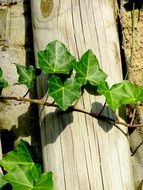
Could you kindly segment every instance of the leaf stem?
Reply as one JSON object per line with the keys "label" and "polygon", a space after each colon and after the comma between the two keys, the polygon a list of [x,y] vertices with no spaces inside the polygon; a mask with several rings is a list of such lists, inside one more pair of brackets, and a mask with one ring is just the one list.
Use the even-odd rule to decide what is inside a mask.
{"label": "leaf stem", "polygon": [[[128,124],[124,122],[118,121],[120,120],[115,120],[106,116],[102,115],[98,114],[100,113],[89,112],[80,108],[76,106],[72,106],[66,111],[64,112],[67,112],[74,111],[83,113],[100,120],[105,120],[103,121],[111,122],[113,125],[116,124],[122,125],[126,127],[133,127],[131,128],[142,127],[143,125],[143,124],[138,124],[132,125],[134,124]],[[59,108],[60,107],[56,104],[52,102],[52,103],[46,101],[46,103],[43,99],[37,100],[39,99],[32,99],[24,97],[8,96],[0,96],[0,101],[9,100],[14,100],[19,101],[32,103],[40,105],[44,105],[50,107],[55,107]]]}

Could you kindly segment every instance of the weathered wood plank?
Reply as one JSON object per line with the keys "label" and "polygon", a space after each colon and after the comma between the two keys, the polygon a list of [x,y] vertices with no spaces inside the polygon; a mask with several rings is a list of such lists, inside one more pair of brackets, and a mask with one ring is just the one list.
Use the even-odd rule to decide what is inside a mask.
{"label": "weathered wood plank", "polygon": [[1,25],[0,30],[0,46],[4,47],[2,48],[4,49],[8,47],[8,43],[10,30],[10,21],[9,23],[10,19],[10,15],[8,9],[9,8],[0,8],[0,27]]}
{"label": "weathered wood plank", "polygon": [[[44,165],[45,170],[50,170],[54,172],[55,188],[57,190],[114,190],[130,190],[134,189],[132,181],[132,175],[130,161],[128,141],[126,136],[127,130],[122,127],[123,132],[105,122],[96,120],[86,115],[79,113],[56,114],[54,108],[45,108],[40,108],[41,133]],[[57,39],[65,43],[73,54],[78,58],[86,50],[90,48],[95,52],[104,70],[109,74],[108,81],[112,84],[122,79],[122,73],[119,46],[117,30],[116,25],[116,21],[114,17],[115,1],[107,0],[83,0],[85,1],[77,0],[58,1],[46,0],[31,0],[31,4],[33,23],[35,54],[40,49],[44,49],[48,42]],[[90,95],[85,91],[83,96],[80,100],[78,106],[87,110],[90,111],[92,106],[92,111],[99,111],[103,102],[103,98]],[[42,97],[46,91],[46,76],[40,76],[38,82],[38,89],[39,97]],[[107,116],[114,117],[112,112],[106,107],[104,112]]]}

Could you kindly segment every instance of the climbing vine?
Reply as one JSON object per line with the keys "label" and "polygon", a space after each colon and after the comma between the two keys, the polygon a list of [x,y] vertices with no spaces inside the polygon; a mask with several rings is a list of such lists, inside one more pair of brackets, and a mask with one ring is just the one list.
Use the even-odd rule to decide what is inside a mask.
{"label": "climbing vine", "polygon": [[[68,50],[64,44],[59,41],[55,40],[48,44],[45,50],[39,51],[37,55],[39,67],[42,72],[46,73],[49,77],[47,81],[47,96],[53,97],[53,102],[46,101],[42,99],[31,99],[24,96],[15,97],[9,96],[11,97],[3,96],[2,94],[2,90],[8,86],[8,82],[3,78],[3,74],[0,68],[0,93],[1,91],[0,99],[1,101],[8,100],[12,100],[29,102],[47,106],[51,106],[58,107],[63,111],[78,111],[92,116],[93,117],[111,122],[120,124],[124,125],[128,127],[135,127],[142,126],[142,124],[136,125],[132,125],[115,120],[101,114],[97,113],[88,112],[77,107],[77,103],[84,91],[84,88],[90,85],[95,89],[95,94],[97,94],[105,97],[106,103],[113,111],[116,111],[120,106],[128,104],[133,105],[139,104],[143,99],[143,86],[138,86],[126,80],[119,83],[117,83],[110,87],[107,81],[108,76],[100,67],[100,65],[96,56],[91,50],[87,50],[81,57],[78,61],[76,59]],[[20,65],[16,64],[17,72],[19,76],[18,82],[27,86],[28,89],[33,87],[34,82],[36,78],[36,69],[32,66],[25,67]]]}
{"label": "climbing vine", "polygon": [[[127,127],[138,127],[143,125],[141,124],[133,125],[110,118],[102,114],[102,112],[105,106],[103,106],[102,110],[98,113],[89,112],[78,107],[77,104],[78,101],[84,92],[84,88],[90,85],[94,90],[96,95],[104,96],[106,101],[105,104],[107,104],[114,113],[120,106],[128,104],[133,105],[133,106],[143,101],[143,87],[134,84],[124,79],[122,82],[114,84],[113,86],[109,86],[107,81],[108,77],[106,73],[100,68],[100,65],[96,56],[91,50],[87,50],[78,61],[68,50],[64,44],[59,41],[55,40],[48,44],[45,50],[39,51],[37,55],[39,67],[38,70],[38,74],[42,74],[42,72],[48,75],[47,86],[47,94],[46,102],[44,98],[40,99],[31,99],[26,97],[27,93],[22,96],[3,96],[3,92],[4,88],[8,87],[8,82],[4,79],[2,69],[0,69],[0,101],[2,102],[8,100],[24,101],[41,105],[57,107],[61,109],[61,111],[66,112],[71,112],[75,111],[90,115],[94,118],[110,122],[114,124],[119,124],[123,125]],[[34,163],[29,149],[29,145],[25,142],[21,141],[17,149],[13,152],[8,153],[0,162],[0,165],[4,168],[7,173],[6,175],[0,176],[4,184],[8,182],[10,183],[14,189],[22,188],[33,189],[38,189],[43,188],[49,190],[53,189],[52,173],[41,174],[41,170],[39,164]],[[34,82],[37,76],[37,70],[32,66],[25,67],[18,64],[15,64],[19,76],[18,83],[26,85],[28,90],[34,86]],[[26,181],[21,184],[21,179],[20,175],[24,177]],[[51,103],[48,99],[50,96],[53,100]],[[16,177],[16,173],[20,174]],[[22,161],[24,157],[25,161]]]}

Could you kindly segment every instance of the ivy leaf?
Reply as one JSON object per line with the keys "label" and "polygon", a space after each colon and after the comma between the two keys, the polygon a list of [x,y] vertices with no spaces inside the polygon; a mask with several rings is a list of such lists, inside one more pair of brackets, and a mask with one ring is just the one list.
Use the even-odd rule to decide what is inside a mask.
{"label": "ivy leaf", "polygon": [[0,70],[0,79],[2,77],[3,73],[1,67]]}
{"label": "ivy leaf", "polygon": [[122,105],[122,96],[124,92],[123,91],[123,84],[121,83],[113,85],[111,89],[109,87],[107,83],[108,82],[101,82],[100,85],[101,86],[99,86],[97,91],[101,94],[103,94],[106,98],[106,102],[111,109],[115,111],[118,108]]}
{"label": "ivy leaf", "polygon": [[30,145],[25,141],[21,140],[16,150],[10,152],[1,160],[0,161],[0,165],[4,167],[4,168],[8,173],[2,177],[3,180],[11,184],[13,189],[16,190],[44,190],[42,189],[49,190],[53,190],[53,184],[52,173],[50,172],[41,174],[41,167],[40,165],[33,162],[33,157],[34,155]]}
{"label": "ivy leaf", "polygon": [[4,157],[1,161],[0,159],[0,164],[6,171],[10,171],[14,169],[18,164],[21,165],[29,166],[29,167],[34,169],[32,170],[38,170],[36,169],[35,168],[35,167],[32,156],[31,146],[25,141],[21,140],[16,150],[12,151],[11,151],[5,156]]}
{"label": "ivy leaf", "polygon": [[61,109],[65,111],[67,108],[73,104],[75,100],[79,99],[81,95],[81,84],[74,78],[70,78],[65,80],[64,85],[62,82],[60,78],[56,76],[54,76],[50,78],[48,82],[48,92],[50,96],[54,98],[55,101]]}
{"label": "ivy leaf", "polygon": [[19,77],[18,81],[20,84],[24,84],[25,85],[29,88],[32,88],[34,83],[34,81],[36,78],[35,70],[33,66],[31,65],[26,68],[27,67],[17,64],[16,65],[18,75],[19,73]]}
{"label": "ivy leaf", "polygon": [[54,189],[53,186],[53,178],[52,180],[53,175],[52,172],[47,172],[49,173],[45,173],[41,174],[40,178],[39,179],[36,183],[33,189],[34,190],[34,189],[37,190],[39,189],[40,190],[40,189],[43,190],[43,189],[48,190],[53,190]]}
{"label": "ivy leaf", "polygon": [[39,51],[38,54],[38,61],[40,69],[46,73],[51,74],[69,74],[73,67],[73,65],[75,62],[75,57],[71,55],[69,51],[67,49],[64,44],[56,40],[52,42],[48,44],[48,45],[44,51]]}
{"label": "ivy leaf", "polygon": [[31,190],[33,187],[34,183],[34,179],[32,178],[30,169],[24,166],[21,166],[17,165],[14,170],[12,170],[6,174],[3,178],[5,180],[11,184],[12,185],[12,189],[17,190]]}
{"label": "ivy leaf", "polygon": [[51,172],[47,173],[44,173],[40,175],[39,179],[35,182],[34,178],[31,176],[31,172],[30,169],[25,166],[16,166],[16,168],[10,172],[6,174],[3,178],[5,180],[11,184],[13,189],[16,190],[44,190],[53,190],[53,183],[52,174]]}
{"label": "ivy leaf", "polygon": [[3,88],[7,87],[8,86],[8,82],[2,78],[3,74],[1,67],[0,69],[0,95],[1,95]]}
{"label": "ivy leaf", "polygon": [[77,64],[74,65],[74,68],[76,72],[76,74],[75,78],[77,78],[83,85],[87,84],[88,81],[91,85],[98,86],[100,82],[106,80],[107,76],[100,68],[98,61],[96,57],[91,50],[89,50],[84,54],[83,54],[80,60]]}
{"label": "ivy leaf", "polygon": [[125,92],[122,97],[123,97],[122,102],[124,104],[134,104],[139,102],[143,100],[143,87],[141,86],[139,86],[128,81],[124,81],[123,84],[124,92]]}
{"label": "ivy leaf", "polygon": [[128,81],[123,81],[122,83],[118,83],[114,85],[109,89],[107,82],[102,82],[98,88],[98,92],[106,97],[106,101],[109,106],[112,110],[116,110],[118,108],[122,105],[129,104],[134,104],[138,102],[143,100],[143,87],[140,87]]}
{"label": "ivy leaf", "polygon": [[3,186],[7,184],[7,181],[3,179],[3,175],[4,176],[1,172],[0,174],[0,188],[1,190]]}

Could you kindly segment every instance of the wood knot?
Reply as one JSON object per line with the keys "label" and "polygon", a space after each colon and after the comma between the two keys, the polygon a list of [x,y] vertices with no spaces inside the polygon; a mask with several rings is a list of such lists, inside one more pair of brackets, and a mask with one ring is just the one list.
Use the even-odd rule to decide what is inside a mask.
{"label": "wood knot", "polygon": [[45,17],[46,18],[47,17],[51,14],[53,7],[53,0],[41,0],[41,12],[44,18]]}

